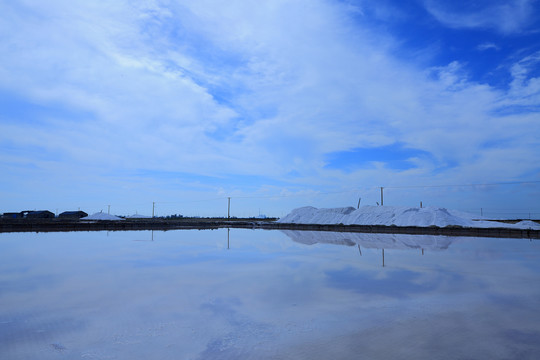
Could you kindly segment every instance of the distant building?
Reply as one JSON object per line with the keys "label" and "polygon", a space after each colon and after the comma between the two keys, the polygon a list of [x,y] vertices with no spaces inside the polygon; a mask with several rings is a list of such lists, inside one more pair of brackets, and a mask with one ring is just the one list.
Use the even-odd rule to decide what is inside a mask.
{"label": "distant building", "polygon": [[23,218],[23,214],[19,212],[5,212],[7,213],[3,213],[2,218],[7,219],[19,219]]}
{"label": "distant building", "polygon": [[50,219],[55,218],[55,214],[47,210],[41,210],[39,211],[32,211],[24,212],[22,213],[26,213],[26,218],[31,219]]}
{"label": "distant building", "polygon": [[88,215],[86,212],[82,211],[66,211],[62,213],[57,216],[62,219],[80,219],[80,218],[88,216]]}

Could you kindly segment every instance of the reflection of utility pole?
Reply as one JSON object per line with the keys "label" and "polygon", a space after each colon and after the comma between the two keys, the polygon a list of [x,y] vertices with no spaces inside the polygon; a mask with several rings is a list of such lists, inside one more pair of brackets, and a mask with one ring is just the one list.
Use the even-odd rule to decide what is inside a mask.
{"label": "reflection of utility pole", "polygon": [[151,240],[153,243],[154,239],[154,230],[152,230],[151,233]]}
{"label": "reflection of utility pole", "polygon": [[358,244],[358,248],[360,255],[361,257],[362,255],[360,244]]}
{"label": "reflection of utility pole", "polygon": [[385,267],[385,262],[384,251],[384,247],[382,250],[382,266]]}
{"label": "reflection of utility pole", "polygon": [[381,206],[383,206],[383,187],[380,187],[381,195]]}
{"label": "reflection of utility pole", "polygon": [[230,228],[227,228],[228,232],[227,233],[227,249],[230,249],[229,244],[230,232]]}
{"label": "reflection of utility pole", "polygon": [[424,249],[422,247],[422,255],[424,255]]}

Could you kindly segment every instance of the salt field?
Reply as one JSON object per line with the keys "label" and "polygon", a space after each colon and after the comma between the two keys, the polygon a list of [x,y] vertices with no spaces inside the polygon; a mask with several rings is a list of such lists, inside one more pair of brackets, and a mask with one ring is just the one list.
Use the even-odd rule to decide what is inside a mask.
{"label": "salt field", "polygon": [[540,241],[523,239],[466,238],[408,235],[222,229],[214,230],[36,233],[0,233],[0,359],[412,359],[540,359]]}

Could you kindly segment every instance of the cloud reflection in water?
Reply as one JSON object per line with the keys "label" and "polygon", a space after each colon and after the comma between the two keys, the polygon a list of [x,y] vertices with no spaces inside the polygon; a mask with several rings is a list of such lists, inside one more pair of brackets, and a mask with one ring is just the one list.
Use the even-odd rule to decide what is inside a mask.
{"label": "cloud reflection in water", "polygon": [[[538,357],[540,345],[530,340],[540,332],[540,317],[536,310],[540,304],[540,290],[536,285],[540,277],[540,248],[537,242],[520,240],[357,234],[231,230],[229,242],[227,229],[213,231],[180,231],[154,232],[153,241],[136,241],[151,236],[151,232],[0,234],[0,335],[0,358],[19,359],[57,359],[60,352],[50,344],[62,345],[61,355],[67,358],[167,359],[274,358],[322,359],[327,358],[356,358],[360,352],[368,358],[413,357],[417,359],[466,357],[492,359]],[[381,251],[386,248],[387,266],[381,267]]]}

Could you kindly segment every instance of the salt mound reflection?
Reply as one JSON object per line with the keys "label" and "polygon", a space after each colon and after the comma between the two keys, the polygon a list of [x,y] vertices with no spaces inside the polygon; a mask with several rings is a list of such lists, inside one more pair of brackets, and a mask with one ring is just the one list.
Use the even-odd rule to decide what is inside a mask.
{"label": "salt mound reflection", "polygon": [[290,239],[296,242],[308,245],[319,243],[342,245],[351,246],[358,245],[365,248],[384,249],[411,249],[442,250],[446,250],[452,243],[462,238],[456,237],[425,235],[391,234],[358,233],[336,232],[313,231],[282,230]]}

